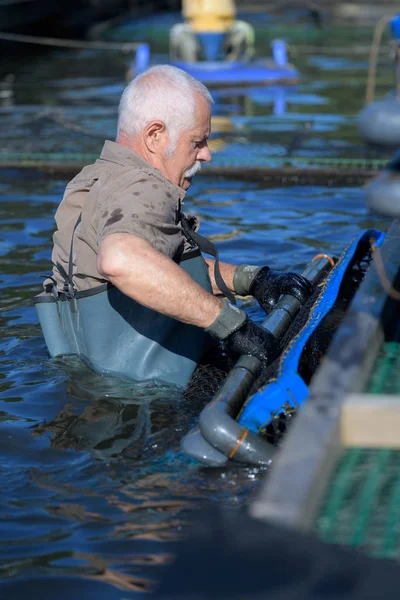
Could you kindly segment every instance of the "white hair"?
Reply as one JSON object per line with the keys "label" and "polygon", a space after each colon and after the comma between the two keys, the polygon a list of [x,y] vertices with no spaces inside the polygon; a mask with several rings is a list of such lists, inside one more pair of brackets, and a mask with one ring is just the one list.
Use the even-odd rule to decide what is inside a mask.
{"label": "white hair", "polygon": [[122,95],[119,106],[118,135],[122,131],[130,137],[136,137],[151,121],[158,120],[163,122],[167,130],[169,138],[167,153],[171,156],[174,152],[181,132],[193,126],[195,114],[196,95],[200,94],[209,104],[213,103],[212,96],[203,84],[184,71],[175,67],[167,65],[160,65],[151,68],[134,78],[125,89]]}

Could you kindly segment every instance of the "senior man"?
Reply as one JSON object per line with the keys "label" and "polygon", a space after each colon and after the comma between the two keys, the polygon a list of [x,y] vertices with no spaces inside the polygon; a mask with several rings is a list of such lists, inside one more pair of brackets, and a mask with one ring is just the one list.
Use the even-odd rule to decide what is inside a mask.
{"label": "senior man", "polygon": [[[159,379],[180,385],[187,383],[211,337],[224,341],[230,353],[255,355],[262,361],[272,360],[275,352],[275,341],[272,335],[247,318],[246,313],[235,306],[234,294],[255,296],[264,310],[269,311],[282,293],[291,293],[303,302],[311,292],[308,282],[296,274],[275,272],[266,267],[244,265],[236,266],[201,257],[200,249],[218,257],[212,244],[197,233],[194,221],[183,214],[182,203],[193,177],[211,157],[208,146],[212,98],[204,86],[186,73],[172,66],[156,66],[139,75],[127,86],[120,100],[117,142],[106,141],[100,157],[94,164],[86,167],[68,184],[56,215],[57,230],[54,235],[53,278],[47,290],[55,298],[61,322],[62,345],[46,338],[51,354],[71,352],[81,355],[95,370],[115,372],[136,379]],[[47,325],[40,319],[44,332]]]}

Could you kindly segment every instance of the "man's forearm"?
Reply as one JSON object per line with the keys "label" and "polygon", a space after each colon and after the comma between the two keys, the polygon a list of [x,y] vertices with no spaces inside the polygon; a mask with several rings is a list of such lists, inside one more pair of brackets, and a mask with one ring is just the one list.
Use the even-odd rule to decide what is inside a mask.
{"label": "man's forearm", "polygon": [[[219,262],[221,275],[223,279],[229,290],[235,293],[234,285],[233,280],[237,265],[233,265],[228,263]],[[222,294],[221,290],[218,287],[215,280],[215,276],[214,267],[215,263],[214,259],[210,259],[206,258],[205,260],[207,264],[213,291],[214,294],[218,295]]]}
{"label": "man's forearm", "polygon": [[207,327],[218,317],[222,307],[222,301],[207,292],[199,285],[181,268],[170,259],[156,250],[146,241],[138,237],[127,234],[112,234],[104,239],[100,245],[97,264],[99,272],[125,294],[144,306],[183,322],[195,325],[203,328]]}

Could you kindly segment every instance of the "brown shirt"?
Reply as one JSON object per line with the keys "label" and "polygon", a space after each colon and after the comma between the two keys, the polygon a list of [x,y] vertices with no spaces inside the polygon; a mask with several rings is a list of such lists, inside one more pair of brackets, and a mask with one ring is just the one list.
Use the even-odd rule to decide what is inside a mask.
{"label": "brown shirt", "polygon": [[60,265],[68,273],[71,240],[75,226],[81,215],[81,220],[75,231],[73,249],[73,279],[76,290],[85,290],[104,283],[105,279],[97,271],[96,262],[99,245],[106,236],[112,233],[127,233],[139,236],[147,241],[156,249],[172,259],[177,258],[184,250],[185,242],[180,223],[180,205],[186,193],[183,189],[167,180],[160,172],[135,153],[123,146],[114,142],[106,141],[99,159],[92,165],[86,166],[67,186],[62,200],[55,215],[57,229],[53,237],[54,245],[52,257],[54,268],[54,275],[58,288],[62,290],[64,279],[56,265]]}

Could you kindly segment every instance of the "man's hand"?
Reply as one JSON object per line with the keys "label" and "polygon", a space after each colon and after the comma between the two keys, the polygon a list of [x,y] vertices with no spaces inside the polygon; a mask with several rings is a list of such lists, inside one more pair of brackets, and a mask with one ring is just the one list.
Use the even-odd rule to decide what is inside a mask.
{"label": "man's hand", "polygon": [[300,304],[304,304],[313,291],[313,286],[310,282],[300,275],[288,272],[280,272],[263,267],[255,279],[249,291],[258,301],[262,309],[268,314],[274,307],[282,294],[288,294],[293,296],[299,300]]}
{"label": "man's hand", "polygon": [[225,340],[224,345],[229,353],[235,353],[241,355],[249,355],[254,356],[259,359],[261,363],[265,366],[273,362],[277,355],[277,342],[273,334],[247,318],[239,329],[231,333]]}
{"label": "man's hand", "polygon": [[281,272],[273,270],[268,267],[259,267],[247,265],[241,265],[235,270],[234,280],[234,284],[236,292],[241,295],[253,295],[258,301],[263,310],[268,313],[273,309],[279,298],[283,294],[289,294],[298,299],[302,305],[311,294],[313,290],[313,286],[310,282],[300,275],[288,272]]}
{"label": "man's hand", "polygon": [[248,319],[246,313],[227,301],[224,301],[222,311],[215,321],[205,330],[212,335],[212,336],[223,341],[226,348],[229,352],[235,353],[241,355],[251,355],[256,357],[264,364],[269,364],[275,359],[277,351],[277,343],[275,338],[270,332]]}

